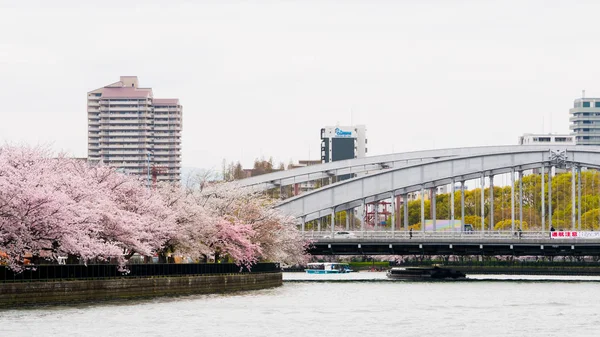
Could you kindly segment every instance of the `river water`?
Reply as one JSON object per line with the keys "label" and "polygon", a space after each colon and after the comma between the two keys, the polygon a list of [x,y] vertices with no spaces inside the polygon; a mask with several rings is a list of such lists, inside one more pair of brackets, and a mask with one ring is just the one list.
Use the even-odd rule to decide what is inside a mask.
{"label": "river water", "polygon": [[284,273],[284,285],[278,288],[224,295],[198,295],[135,301],[109,302],[70,306],[54,306],[0,311],[0,336],[207,336],[337,336],[566,336],[600,336],[600,277],[469,276],[467,281],[426,282],[389,281],[383,273],[362,272],[340,275],[309,275],[301,273]]}

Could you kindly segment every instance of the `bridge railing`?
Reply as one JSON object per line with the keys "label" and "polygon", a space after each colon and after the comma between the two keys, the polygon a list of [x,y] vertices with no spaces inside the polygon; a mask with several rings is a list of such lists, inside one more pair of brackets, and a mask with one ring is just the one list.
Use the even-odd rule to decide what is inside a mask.
{"label": "bridge railing", "polygon": [[[522,240],[531,240],[550,239],[550,231],[482,231],[444,232],[424,231],[413,231],[411,232],[403,230],[393,232],[388,230],[386,231],[344,231],[345,234],[338,234],[327,231],[310,231],[304,232],[303,237],[310,240],[328,240],[344,242],[355,240],[374,239],[402,239],[425,240],[442,240],[446,239],[459,240],[463,239],[468,240],[478,239],[494,241],[495,240],[505,240],[509,239]],[[573,239],[572,240],[591,240],[589,239]]]}

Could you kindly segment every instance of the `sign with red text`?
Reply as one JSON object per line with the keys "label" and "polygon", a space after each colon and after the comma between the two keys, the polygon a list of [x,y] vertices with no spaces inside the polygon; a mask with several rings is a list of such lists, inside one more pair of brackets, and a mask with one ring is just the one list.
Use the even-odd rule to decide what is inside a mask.
{"label": "sign with red text", "polygon": [[600,239],[600,232],[590,231],[553,231],[550,236],[551,238],[556,239]]}

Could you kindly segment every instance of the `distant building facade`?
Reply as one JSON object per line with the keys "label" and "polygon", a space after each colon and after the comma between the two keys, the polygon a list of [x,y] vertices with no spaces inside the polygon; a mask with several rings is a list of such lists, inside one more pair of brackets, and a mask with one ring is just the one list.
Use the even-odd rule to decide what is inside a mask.
{"label": "distant building facade", "polygon": [[367,151],[367,146],[366,129],[364,125],[358,125],[354,126],[328,126],[321,129],[321,162],[325,163],[342,160],[360,158],[365,158]]}
{"label": "distant building facade", "polygon": [[[367,149],[366,127],[363,125],[358,125],[354,126],[328,126],[321,129],[321,163],[327,163],[337,161],[366,157]],[[353,176],[349,174],[338,177],[338,180],[350,179]]]}
{"label": "distant building facade", "polygon": [[[293,188],[294,188],[293,192],[296,196],[297,194],[316,189],[318,185],[317,181],[313,180],[294,184]],[[298,164],[291,165],[288,169],[292,169],[321,164],[321,160],[299,160]]]}
{"label": "distant building facade", "polygon": [[167,99],[154,98],[152,88],[139,88],[137,76],[121,76],[119,81],[89,92],[87,96],[88,131],[88,161],[93,162],[101,162],[127,173],[147,176],[149,172],[153,179],[160,181],[179,182],[181,173],[181,154],[182,106],[177,98]]}
{"label": "distant building facade", "polygon": [[575,135],[565,134],[551,134],[553,133],[545,134],[534,134],[526,133],[519,137],[519,145],[542,145],[546,144],[561,145],[576,145]]}
{"label": "distant building facade", "polygon": [[579,98],[574,101],[574,107],[569,110],[571,123],[570,127],[571,133],[574,137],[577,145],[600,145],[600,98]]}

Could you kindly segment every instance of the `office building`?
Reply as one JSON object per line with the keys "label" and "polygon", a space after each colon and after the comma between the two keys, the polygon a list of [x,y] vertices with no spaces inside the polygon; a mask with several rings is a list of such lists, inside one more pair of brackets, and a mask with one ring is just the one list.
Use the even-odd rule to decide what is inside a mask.
{"label": "office building", "polygon": [[326,163],[341,160],[360,158],[365,158],[367,151],[366,129],[364,125],[358,125],[356,126],[329,126],[321,129],[321,159],[322,163]]}
{"label": "office building", "polygon": [[[364,125],[357,125],[355,126],[329,126],[321,129],[321,159],[322,163],[326,163],[335,161],[359,158],[365,158],[367,151],[366,129]],[[352,175],[339,176],[337,180],[351,179]]]}
{"label": "office building", "polygon": [[568,111],[570,111],[570,126],[571,134],[575,137],[576,145],[600,145],[600,98],[579,98],[574,101],[574,107]]}
{"label": "office building", "polygon": [[88,124],[88,161],[93,162],[101,162],[129,174],[143,175],[148,179],[148,183],[158,181],[179,182],[181,171],[181,151],[182,107],[178,99],[154,98],[152,88],[139,88],[137,76],[121,76],[119,81],[89,92],[87,96]]}

